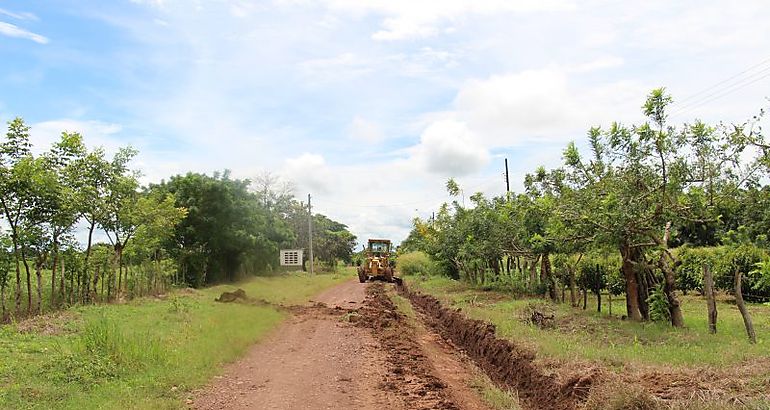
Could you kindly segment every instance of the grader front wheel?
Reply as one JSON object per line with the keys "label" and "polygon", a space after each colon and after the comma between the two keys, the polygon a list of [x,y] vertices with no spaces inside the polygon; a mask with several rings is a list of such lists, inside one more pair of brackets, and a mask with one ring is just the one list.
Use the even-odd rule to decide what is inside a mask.
{"label": "grader front wheel", "polygon": [[391,267],[387,267],[384,271],[385,280],[390,283],[391,282],[393,282],[393,270]]}
{"label": "grader front wheel", "polygon": [[357,270],[360,283],[365,283],[367,279],[367,275],[366,275],[363,267],[359,267]]}

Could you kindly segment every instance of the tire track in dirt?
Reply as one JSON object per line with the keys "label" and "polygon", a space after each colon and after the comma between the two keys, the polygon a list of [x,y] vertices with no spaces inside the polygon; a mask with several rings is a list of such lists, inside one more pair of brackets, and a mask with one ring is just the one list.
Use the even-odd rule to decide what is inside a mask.
{"label": "tire track in dirt", "polygon": [[393,302],[385,292],[384,284],[374,283],[367,287],[367,301],[359,312],[363,316],[355,323],[370,328],[386,353],[388,371],[381,387],[386,390],[402,396],[409,409],[459,410],[460,408],[452,400],[447,389],[448,385],[437,377],[428,357],[424,354],[418,341],[415,329],[409,324],[405,315],[399,312]]}

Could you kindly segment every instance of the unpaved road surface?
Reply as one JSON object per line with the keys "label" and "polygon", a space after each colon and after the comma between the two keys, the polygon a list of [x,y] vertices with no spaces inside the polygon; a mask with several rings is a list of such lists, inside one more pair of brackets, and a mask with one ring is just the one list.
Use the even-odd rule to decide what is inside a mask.
{"label": "unpaved road surface", "polygon": [[366,284],[350,281],[337,286],[315,297],[307,306],[289,308],[292,317],[265,340],[255,345],[244,358],[225,367],[222,375],[215,378],[210,385],[196,393],[188,405],[197,409],[486,409],[485,405],[467,384],[474,376],[473,371],[457,352],[421,325],[399,313],[385,293],[385,284]]}

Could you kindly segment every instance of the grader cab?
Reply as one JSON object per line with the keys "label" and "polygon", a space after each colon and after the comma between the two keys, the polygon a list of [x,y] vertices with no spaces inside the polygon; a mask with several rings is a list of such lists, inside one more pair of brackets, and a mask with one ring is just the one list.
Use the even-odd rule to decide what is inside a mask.
{"label": "grader cab", "polygon": [[391,251],[391,241],[384,239],[369,239],[365,252],[365,259],[360,267],[358,267],[358,276],[361,283],[371,280],[380,280],[388,282],[400,282],[400,279],[394,276],[394,265],[390,255]]}

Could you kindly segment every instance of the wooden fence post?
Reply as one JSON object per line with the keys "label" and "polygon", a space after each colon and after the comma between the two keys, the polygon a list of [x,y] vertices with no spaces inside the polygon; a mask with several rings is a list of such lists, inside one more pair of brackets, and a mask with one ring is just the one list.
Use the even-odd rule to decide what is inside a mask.
{"label": "wooden fence post", "polygon": [[741,283],[741,278],[742,274],[740,270],[736,270],[735,277],[735,292],[736,304],[743,318],[744,323],[749,339],[752,344],[756,344],[756,337],[753,325],[750,314],[747,309],[744,301],[742,296]]}
{"label": "wooden fence post", "polygon": [[717,325],[717,311],[714,294],[714,290],[713,277],[711,273],[710,268],[707,264],[703,264],[704,291],[707,301],[708,314],[709,332],[712,334],[716,334],[717,330],[716,323]]}

